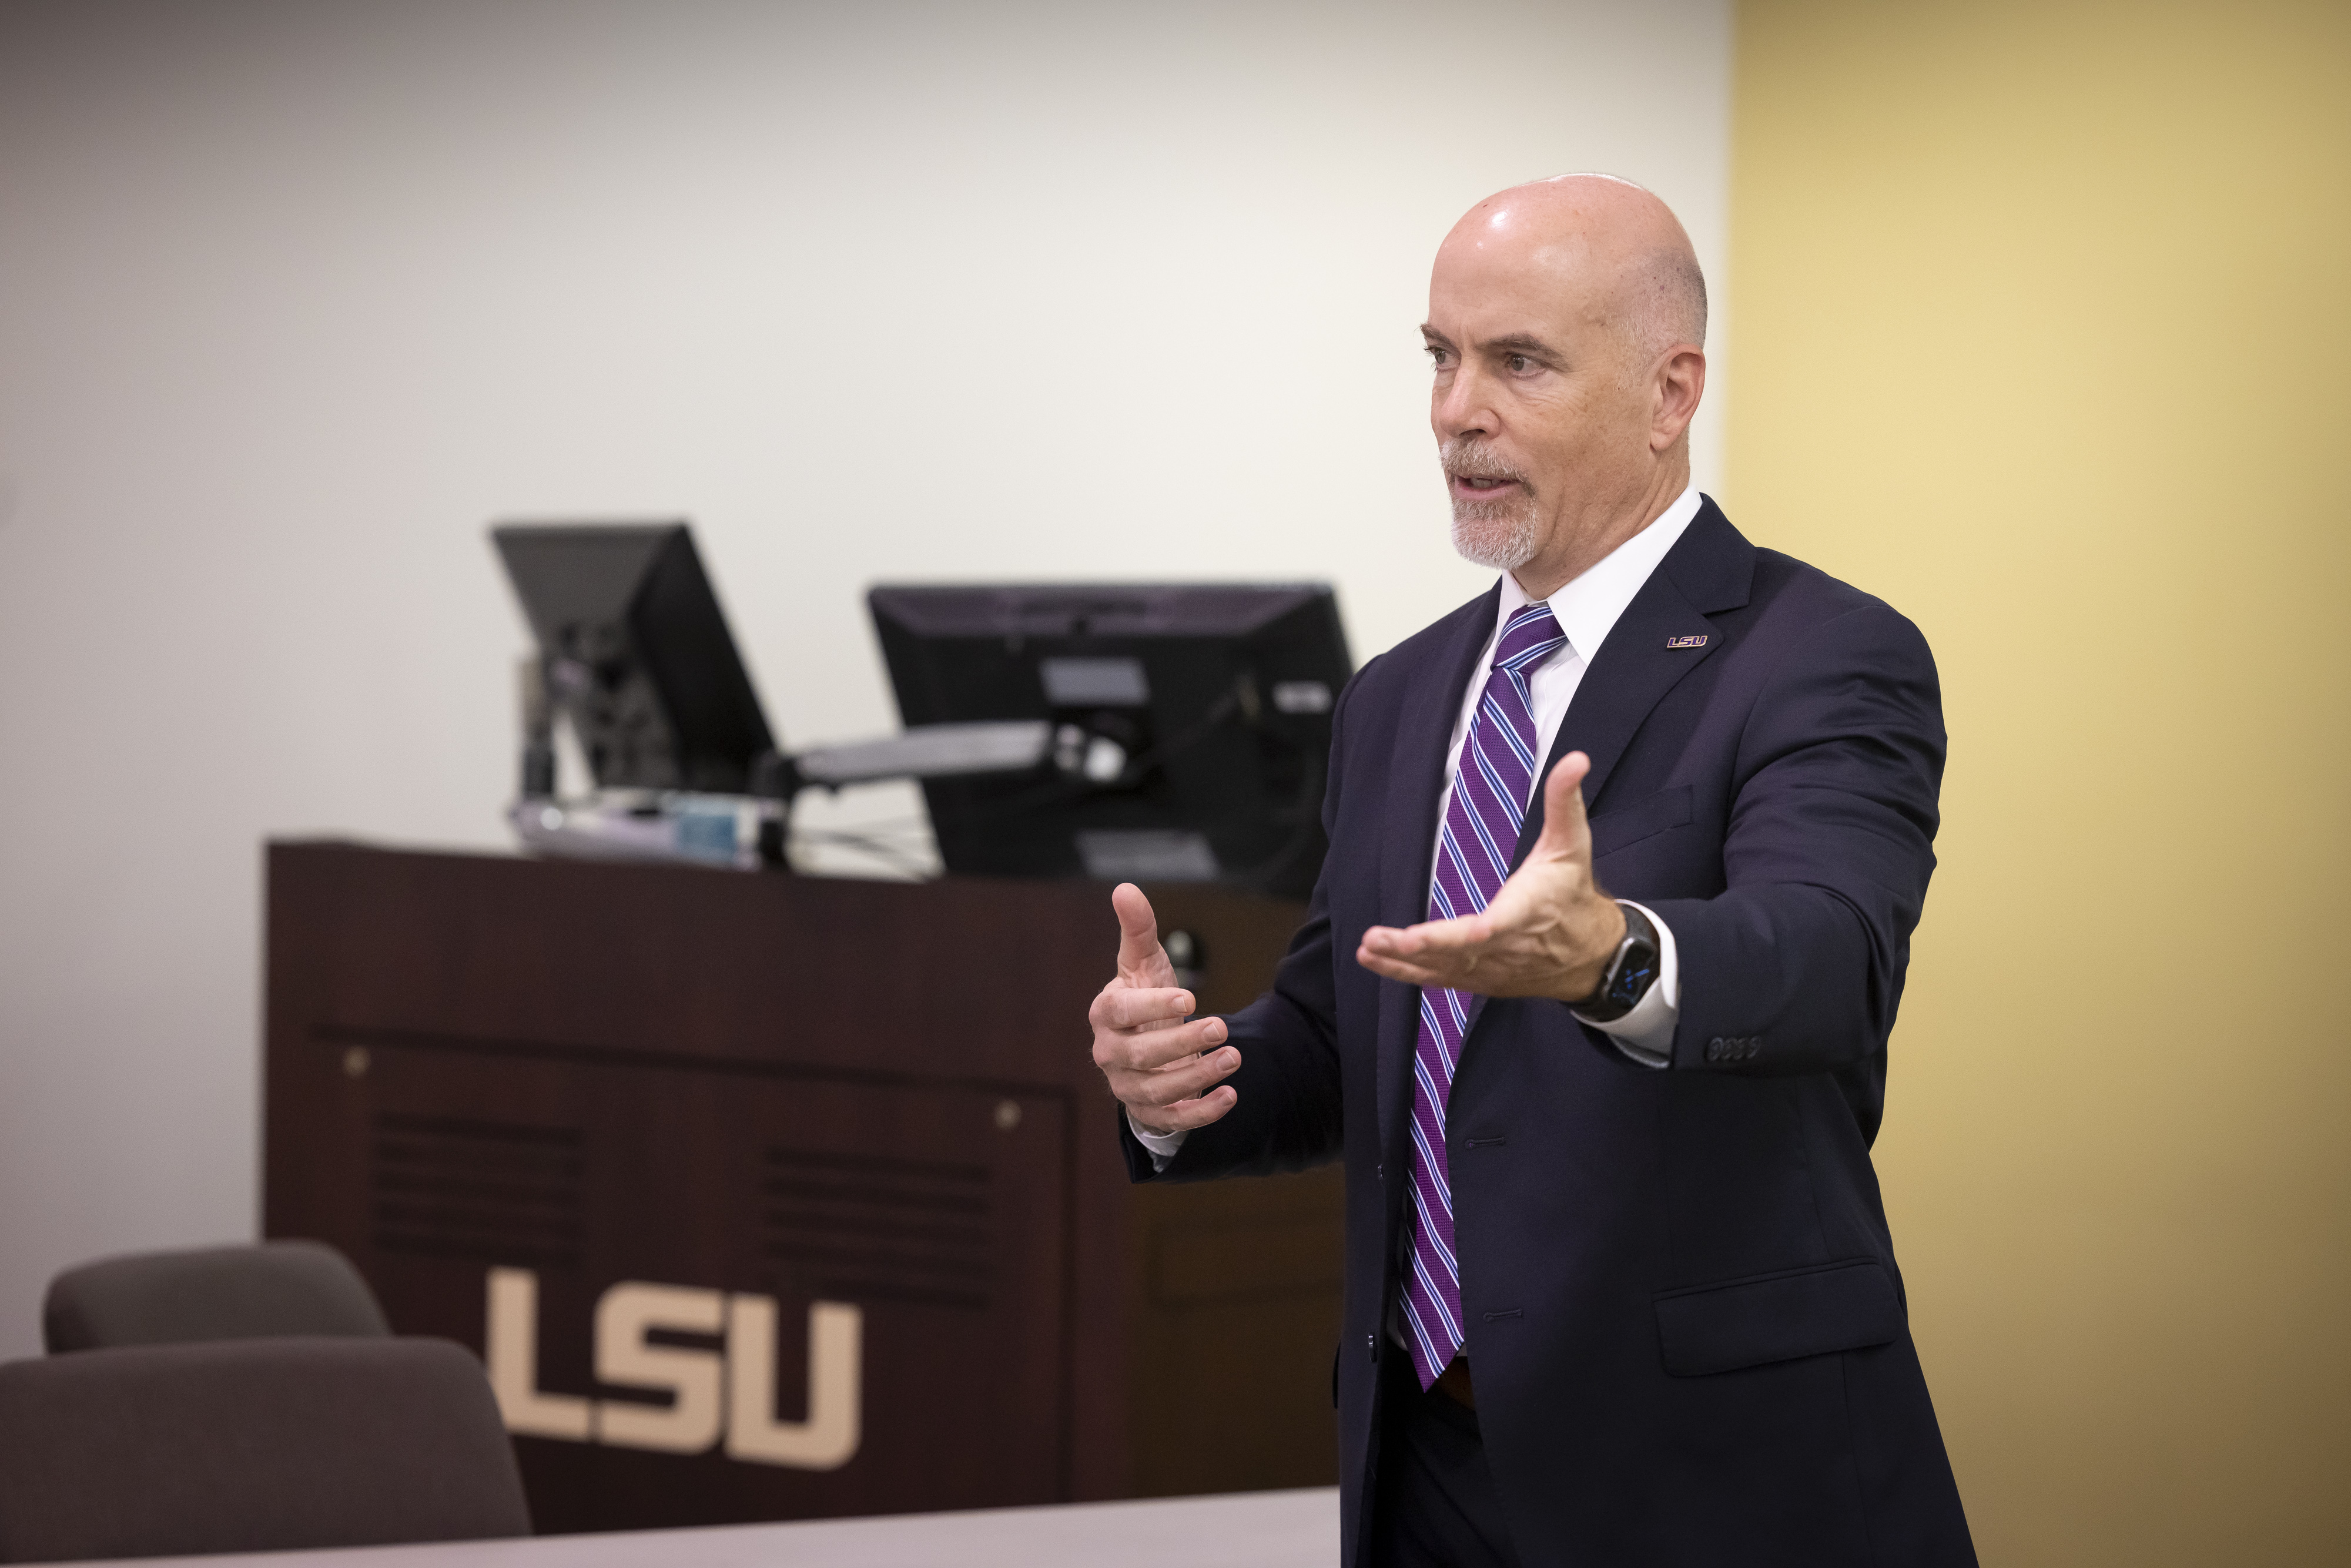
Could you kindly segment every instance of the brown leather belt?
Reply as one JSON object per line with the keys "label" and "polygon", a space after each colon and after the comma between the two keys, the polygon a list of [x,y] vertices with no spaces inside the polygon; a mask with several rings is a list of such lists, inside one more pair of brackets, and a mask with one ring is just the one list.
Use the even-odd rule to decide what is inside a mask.
{"label": "brown leather belt", "polygon": [[1444,1370],[1431,1386],[1431,1391],[1442,1394],[1467,1408],[1476,1409],[1476,1399],[1468,1363],[1465,1357],[1457,1357]]}

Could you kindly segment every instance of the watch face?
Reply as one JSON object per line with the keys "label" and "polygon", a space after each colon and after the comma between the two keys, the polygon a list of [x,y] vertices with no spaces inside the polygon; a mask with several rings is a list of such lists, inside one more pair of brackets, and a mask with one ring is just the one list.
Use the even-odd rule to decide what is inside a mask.
{"label": "watch face", "polygon": [[1608,1000],[1614,1005],[1628,1009],[1641,998],[1658,977],[1659,955],[1656,946],[1645,942],[1636,942],[1625,953],[1610,987]]}

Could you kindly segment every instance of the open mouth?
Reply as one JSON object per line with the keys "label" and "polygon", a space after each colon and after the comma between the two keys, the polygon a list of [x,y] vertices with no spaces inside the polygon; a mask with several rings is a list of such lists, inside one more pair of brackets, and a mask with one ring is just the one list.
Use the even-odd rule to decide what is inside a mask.
{"label": "open mouth", "polygon": [[1519,486],[1520,481],[1512,476],[1476,474],[1455,472],[1447,476],[1456,493],[1468,498],[1478,499],[1491,498]]}

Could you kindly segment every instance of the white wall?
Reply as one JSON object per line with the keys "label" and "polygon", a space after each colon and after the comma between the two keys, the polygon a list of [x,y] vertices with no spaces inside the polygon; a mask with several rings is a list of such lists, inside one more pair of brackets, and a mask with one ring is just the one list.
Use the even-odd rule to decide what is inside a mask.
{"label": "white wall", "polygon": [[[1427,5],[587,4],[578,0],[12,4],[0,8],[0,1355],[36,1348],[38,1291],[56,1269],[103,1251],[248,1236],[256,1225],[260,841],[308,832],[493,848],[511,774],[510,663],[526,643],[482,532],[498,516],[690,516],[774,721],[795,741],[860,737],[894,722],[859,595],[879,578],[1311,576],[1335,579],[1359,660],[1483,587],[1447,550],[1416,339],[1430,253],[1453,217],[1492,187],[1571,168],[1625,172],[1676,204],[1721,292],[1730,22],[1723,0]],[[1701,416],[1699,474],[1715,470],[1716,418]]]}

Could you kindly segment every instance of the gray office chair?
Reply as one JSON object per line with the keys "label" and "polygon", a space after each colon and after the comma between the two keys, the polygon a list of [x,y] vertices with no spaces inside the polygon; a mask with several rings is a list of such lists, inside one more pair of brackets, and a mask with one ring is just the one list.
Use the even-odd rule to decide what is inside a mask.
{"label": "gray office chair", "polygon": [[415,1338],[285,1338],[99,1350],[0,1365],[0,1563],[329,1547],[528,1535],[530,1526],[514,1453],[480,1363],[454,1343]]}
{"label": "gray office chair", "polygon": [[382,1312],[363,1279],[340,1251],[318,1242],[285,1241],[125,1256],[95,1261],[63,1272],[51,1282],[44,1307],[45,1343],[51,1354],[121,1346],[283,1335],[384,1336],[390,1332]]}

